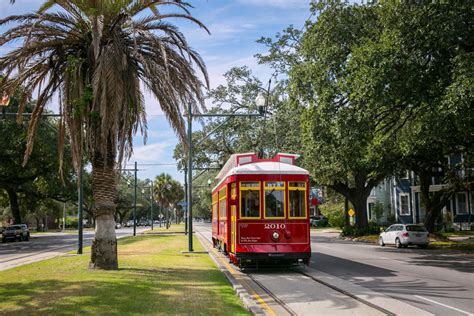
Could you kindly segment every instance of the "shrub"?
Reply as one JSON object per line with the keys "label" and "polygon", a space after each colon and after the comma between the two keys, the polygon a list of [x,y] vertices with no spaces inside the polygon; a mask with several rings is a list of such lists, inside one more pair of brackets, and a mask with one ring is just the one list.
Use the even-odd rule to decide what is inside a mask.
{"label": "shrub", "polygon": [[344,204],[342,203],[333,203],[329,202],[319,206],[322,214],[326,217],[328,218],[329,225],[333,227],[340,227],[340,228],[344,227],[345,223],[344,208]]}
{"label": "shrub", "polygon": [[341,236],[346,237],[358,237],[368,235],[380,234],[380,226],[374,223],[369,223],[369,225],[368,226],[363,228],[359,228],[355,226],[346,226],[342,229]]}

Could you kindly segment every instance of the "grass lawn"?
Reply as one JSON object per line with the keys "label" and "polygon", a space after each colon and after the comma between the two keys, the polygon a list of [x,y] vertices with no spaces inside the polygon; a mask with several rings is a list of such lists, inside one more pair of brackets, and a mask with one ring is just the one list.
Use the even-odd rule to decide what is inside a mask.
{"label": "grass lawn", "polygon": [[185,228],[185,224],[183,223],[179,223],[181,224],[171,224],[169,228],[170,229],[166,229],[166,226],[162,224],[162,227],[159,227],[159,224],[154,224],[154,228],[152,231],[151,228],[149,229],[142,232],[145,233],[155,232],[153,233],[160,232],[166,232],[170,233],[175,232],[182,232],[184,235]]}
{"label": "grass lawn", "polygon": [[364,236],[357,237],[353,240],[356,241],[371,243],[378,243],[378,241],[379,235],[366,235]]}
{"label": "grass lawn", "polygon": [[[457,250],[468,253],[474,253],[474,244],[460,241],[443,240],[439,238],[435,238],[431,237],[430,240],[429,249]],[[379,235],[365,235],[367,236],[362,236],[354,238],[354,241],[364,242],[371,243],[377,243]]]}
{"label": "grass lawn", "polygon": [[429,248],[434,249],[454,250],[458,250],[467,253],[474,253],[474,243],[471,243],[459,241],[443,240],[439,238],[430,238],[430,241]]}
{"label": "grass lawn", "polygon": [[[165,235],[147,235],[120,239],[118,248],[120,269],[116,271],[105,271],[89,270],[87,266],[89,261],[90,249],[86,248],[83,256],[72,255],[47,260],[0,272],[0,315],[11,315],[37,314],[44,315],[75,315],[84,313],[91,315],[139,315],[143,314],[174,315],[180,314],[225,315],[248,314],[225,277],[216,267],[207,254],[184,254],[180,251],[187,249],[187,236]],[[195,238],[195,251],[204,250]]]}
{"label": "grass lawn", "polygon": [[446,232],[440,233],[441,236],[446,238],[451,237],[467,237],[474,238],[474,231],[456,231],[454,232]]}

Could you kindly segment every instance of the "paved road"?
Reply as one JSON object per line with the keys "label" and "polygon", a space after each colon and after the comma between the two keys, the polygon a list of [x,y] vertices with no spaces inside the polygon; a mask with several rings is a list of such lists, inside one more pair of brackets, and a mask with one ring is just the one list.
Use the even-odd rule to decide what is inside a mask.
{"label": "paved road", "polygon": [[[17,241],[4,243],[0,243],[0,271],[8,269],[25,264],[58,256],[70,251],[77,250],[77,234],[69,232],[67,233],[55,233],[35,234],[31,235],[30,241],[26,242],[19,242]],[[89,246],[94,236],[94,231],[85,230],[83,234],[83,246]],[[117,237],[119,238],[133,234],[133,228],[116,229]],[[137,229],[138,232],[149,228]]]}
{"label": "paved road", "polygon": [[440,315],[465,315],[474,314],[474,256],[458,253],[434,250],[424,250],[415,248],[401,249],[390,247],[380,247],[375,245],[349,242],[336,239],[330,234],[320,235],[312,234],[312,245],[313,253],[310,267],[314,268],[400,300],[435,314]]}
{"label": "paved road", "polygon": [[[337,239],[337,234],[316,234],[312,232],[312,246],[313,252],[310,266],[304,269],[308,274],[325,275],[328,281],[333,275],[345,289],[353,288],[355,292],[363,293],[366,300],[370,302],[379,302],[384,296],[388,307],[395,305],[403,305],[404,315],[419,314],[424,311],[438,315],[474,315],[474,256],[457,253],[413,248],[403,249],[351,242]],[[296,274],[285,271],[277,272],[266,271],[252,274],[278,297],[299,314],[305,314],[304,305],[315,305],[313,311],[322,308],[334,309],[330,314],[360,314],[377,313],[372,310],[367,310],[356,301],[339,293],[329,290]],[[209,231],[210,228],[198,223],[196,230]]]}

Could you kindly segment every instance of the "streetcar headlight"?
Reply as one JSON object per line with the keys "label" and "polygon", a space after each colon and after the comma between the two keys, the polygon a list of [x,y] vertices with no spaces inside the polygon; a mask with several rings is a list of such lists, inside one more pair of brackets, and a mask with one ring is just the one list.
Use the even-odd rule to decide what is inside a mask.
{"label": "streetcar headlight", "polygon": [[280,236],[278,232],[273,232],[272,237],[274,240],[278,240]]}

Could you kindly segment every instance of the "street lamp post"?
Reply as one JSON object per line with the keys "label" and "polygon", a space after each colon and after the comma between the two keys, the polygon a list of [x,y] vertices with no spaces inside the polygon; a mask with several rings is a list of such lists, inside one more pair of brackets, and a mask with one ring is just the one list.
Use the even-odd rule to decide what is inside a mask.
{"label": "street lamp post", "polygon": [[151,199],[151,205],[150,209],[151,215],[151,230],[155,229],[154,228],[154,224],[153,211],[154,195],[154,189],[153,182],[152,180],[150,189]]}

